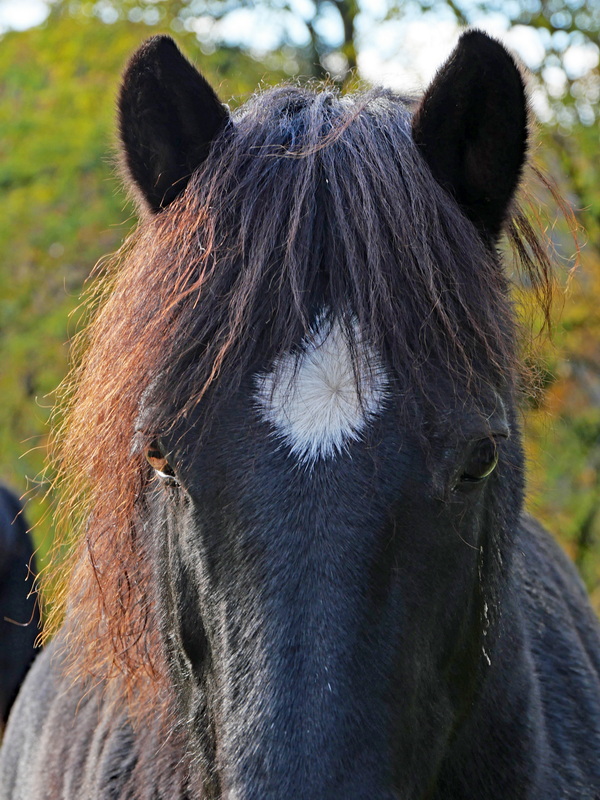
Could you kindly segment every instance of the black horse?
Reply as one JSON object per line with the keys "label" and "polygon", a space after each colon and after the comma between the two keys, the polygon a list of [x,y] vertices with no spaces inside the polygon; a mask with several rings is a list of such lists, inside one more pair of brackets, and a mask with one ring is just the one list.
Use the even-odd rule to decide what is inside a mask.
{"label": "black horse", "polygon": [[[70,411],[61,438],[68,525],[79,527],[64,596],[64,624],[25,682],[7,729],[0,769],[1,800],[217,800],[591,800],[600,796],[600,630],[575,570],[544,531],[522,512],[524,472],[517,411],[520,375],[510,288],[497,248],[502,231],[510,232],[525,253],[543,255],[534,237],[518,240],[514,200],[529,146],[523,76],[504,47],[480,32],[467,32],[418,104],[378,89],[354,96],[290,87],[269,89],[232,115],[167,37],[152,38],[134,55],[125,75],[119,103],[124,166],[144,212],[141,226],[105,277],[105,299],[87,335],[88,351],[75,373]],[[548,288],[543,266],[529,261],[530,282]]]}
{"label": "black horse", "polygon": [[35,641],[40,632],[39,608],[34,590],[35,566],[32,541],[22,511],[21,504],[15,495],[0,484],[0,729],[5,724],[13,701],[35,654]]}

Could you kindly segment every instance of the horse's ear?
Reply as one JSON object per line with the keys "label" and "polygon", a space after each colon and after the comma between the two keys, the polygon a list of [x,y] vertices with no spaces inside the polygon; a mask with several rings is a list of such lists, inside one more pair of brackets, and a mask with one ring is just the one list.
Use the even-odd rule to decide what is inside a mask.
{"label": "horse's ear", "polygon": [[206,158],[211,143],[227,122],[229,115],[210,86],[193,65],[185,59],[171,38],[166,36],[155,36],[144,43],[131,58],[124,75],[118,102],[120,135],[125,169],[145,204],[154,213],[170,204],[184,189],[192,173]]}
{"label": "horse's ear", "polygon": [[444,66],[440,69],[418,107],[413,120],[413,136],[437,181],[453,195],[465,212],[488,241],[495,242],[502,229],[526,159],[528,134],[528,108],[523,77],[514,60],[501,44],[480,31],[472,30],[463,34],[456,48]]}

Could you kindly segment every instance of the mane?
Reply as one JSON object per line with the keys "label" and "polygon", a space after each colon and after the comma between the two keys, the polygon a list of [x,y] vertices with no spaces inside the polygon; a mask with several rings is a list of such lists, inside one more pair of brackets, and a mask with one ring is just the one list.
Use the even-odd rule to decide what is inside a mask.
{"label": "mane", "polygon": [[[205,421],[215,412],[216,394],[233,392],[253,369],[297,347],[320,309],[341,320],[350,338],[355,327],[387,360],[399,395],[426,389],[426,374],[433,364],[451,376],[460,389],[474,394],[479,381],[513,386],[519,371],[508,279],[471,224],[434,179],[411,138],[411,106],[383,89],[340,98],[330,87],[321,91],[284,86],[257,95],[236,113],[181,197],[164,211],[144,219],[118,255],[102,265],[90,301],[95,317],[78,341],[79,362],[64,387],[65,405],[56,434],[63,529],[58,550],[69,553],[58,569],[64,578],[47,632],[55,629],[66,612],[69,645],[75,673],[106,681],[124,674],[122,684],[134,692],[138,679],[162,675],[151,569],[152,532],[143,527],[145,490],[152,476],[141,446],[198,406]],[[524,260],[529,283],[537,288],[547,313],[551,286],[549,257],[533,231],[517,213],[507,222]],[[141,432],[135,429],[150,392],[153,413]]]}

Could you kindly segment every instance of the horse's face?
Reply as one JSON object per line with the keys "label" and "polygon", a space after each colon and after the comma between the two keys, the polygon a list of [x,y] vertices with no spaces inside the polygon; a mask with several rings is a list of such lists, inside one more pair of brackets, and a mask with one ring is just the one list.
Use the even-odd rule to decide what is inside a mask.
{"label": "horse's face", "polygon": [[[301,414],[323,415],[322,404],[336,402],[300,385],[289,387],[287,406],[275,392],[266,412],[262,374],[250,376],[235,396],[219,399],[219,414],[199,446],[198,424],[187,425],[149,446],[150,458],[159,472],[152,498],[152,522],[161,541],[160,576],[168,612],[165,628],[188,713],[203,708],[204,723],[213,733],[223,790],[237,790],[233,796],[254,797],[251,787],[264,796],[391,797],[390,787],[404,784],[408,777],[393,775],[393,765],[413,766],[437,757],[431,750],[432,741],[448,737],[461,709],[456,709],[457,693],[465,703],[490,655],[486,650],[487,607],[479,585],[494,516],[503,513],[495,498],[499,487],[514,494],[513,514],[521,488],[512,468],[520,459],[500,396],[487,397],[488,416],[448,403],[423,436],[420,419],[399,413],[398,400],[388,388],[372,403],[356,440],[347,428],[341,450],[308,458],[305,451],[294,453],[290,430],[294,403],[307,403]],[[330,412],[331,431],[320,425],[311,452],[327,445],[328,433],[340,435],[340,418]],[[437,725],[436,735],[423,724],[434,708]],[[277,429],[276,418],[289,422],[284,434]],[[304,441],[316,431],[294,431]]]}
{"label": "horse's face", "polygon": [[[363,341],[355,323],[342,326],[318,308],[297,350],[253,363],[232,392],[211,386],[213,412],[207,425],[201,404],[146,448],[147,457],[157,476],[147,494],[156,542],[156,570],[162,598],[161,625],[174,681],[186,719],[195,720],[193,744],[205,767],[207,794],[235,798],[388,799],[422,795],[440,763],[443,746],[460,720],[490,661],[485,642],[490,610],[481,586],[496,540],[519,510],[521,456],[513,418],[511,390],[482,381],[479,390],[461,394],[453,377],[433,361],[421,369],[422,391],[397,390],[403,382],[386,355]],[[451,190],[487,242],[495,241],[517,181],[525,150],[523,88],[514,64],[501,47],[480,34],[467,36],[416,112],[414,134],[436,178]],[[195,79],[164,40],[156,40],[134,62],[120,102],[129,169],[148,206],[156,211],[166,204],[167,190],[187,175],[187,156],[168,159],[177,137],[165,137],[155,173],[137,155],[135,140],[148,133],[127,115],[128,96],[142,97],[139,84],[160,59],[177,66],[177,85],[194,80],[195,115],[203,96],[202,132],[207,137],[224,126],[224,113],[200,78]],[[494,85],[500,82],[518,120],[497,137],[502,125],[489,119]],[[502,74],[488,76],[479,97],[482,107],[474,119],[464,67],[483,74],[490,62]],[[450,85],[469,106],[446,120]],[[496,128],[497,167],[480,139],[490,135],[489,124]],[[499,492],[512,494],[509,511],[500,511]],[[140,416],[142,430],[152,414],[151,398]],[[461,146],[468,125],[471,153]],[[153,84],[151,102],[161,101]],[[412,298],[397,298],[409,308]]]}

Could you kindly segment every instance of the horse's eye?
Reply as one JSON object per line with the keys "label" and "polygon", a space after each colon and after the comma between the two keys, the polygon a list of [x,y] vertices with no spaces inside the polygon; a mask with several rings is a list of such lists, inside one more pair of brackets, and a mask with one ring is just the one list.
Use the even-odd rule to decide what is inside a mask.
{"label": "horse's eye", "polygon": [[146,449],[146,459],[162,482],[169,486],[180,486],[176,478],[174,471],[168,462],[156,440],[154,440]]}
{"label": "horse's eye", "polygon": [[495,468],[498,462],[498,450],[496,441],[492,438],[487,438],[476,441],[472,448],[464,465],[459,480],[459,484],[472,484],[481,482],[491,474]]}

